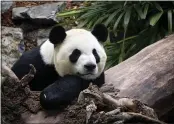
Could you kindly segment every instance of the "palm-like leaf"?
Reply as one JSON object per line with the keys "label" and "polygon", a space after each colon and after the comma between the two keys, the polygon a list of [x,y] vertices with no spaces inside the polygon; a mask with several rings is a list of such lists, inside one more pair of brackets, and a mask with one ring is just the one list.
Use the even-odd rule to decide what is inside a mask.
{"label": "palm-like leaf", "polygon": [[108,17],[108,18],[105,23],[106,26],[108,26],[114,18],[121,10],[119,9],[115,11]]}
{"label": "palm-like leaf", "polygon": [[[138,14],[141,19],[145,19],[145,16],[141,7],[139,4],[135,4],[137,5],[134,5],[134,7]],[[147,9],[147,8],[146,7],[146,9]]]}
{"label": "palm-like leaf", "polygon": [[162,15],[164,13],[162,11],[155,14],[156,15],[151,16],[150,21],[150,25],[154,26],[158,21]]}
{"label": "palm-like leaf", "polygon": [[118,25],[124,14],[124,12],[122,12],[119,16],[114,25],[113,30],[116,31]]}
{"label": "palm-like leaf", "polygon": [[172,33],[172,10],[168,10],[168,27],[169,33]]}

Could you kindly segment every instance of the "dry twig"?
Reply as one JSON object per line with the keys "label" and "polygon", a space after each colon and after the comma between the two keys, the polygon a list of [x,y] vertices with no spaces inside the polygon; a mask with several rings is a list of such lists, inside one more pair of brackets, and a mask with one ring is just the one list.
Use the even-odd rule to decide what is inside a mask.
{"label": "dry twig", "polygon": [[7,76],[7,80],[1,85],[2,89],[2,117],[3,123],[11,123],[8,121],[10,121],[17,124],[19,123],[23,123],[20,119],[22,113],[27,111],[30,112],[37,112],[40,108],[39,98],[39,94],[32,91],[31,92],[28,83],[33,79],[36,72],[36,70],[33,65],[29,65],[31,66],[31,68],[28,74],[26,74],[20,81],[11,69],[4,65],[2,69],[5,76]]}
{"label": "dry twig", "polygon": [[[86,122],[87,123],[101,124],[100,123],[104,124],[108,123],[112,121],[113,123],[114,124],[123,124],[129,122],[139,123],[137,122],[145,123],[164,124],[164,123],[158,120],[154,111],[154,110],[140,102],[139,101],[128,98],[114,98],[109,95],[105,93],[102,93],[98,87],[94,85],[90,84],[90,86],[86,89],[81,92],[79,96],[78,101],[80,103],[88,103],[90,104],[86,107],[93,106],[90,112],[86,110],[88,114],[87,113]],[[94,111],[96,111],[96,107],[95,106],[99,105],[97,104],[109,106],[108,107],[112,110],[105,113],[104,111],[97,113],[93,114]],[[96,121],[93,121],[91,123],[92,118]],[[97,119],[96,117],[97,114]]]}

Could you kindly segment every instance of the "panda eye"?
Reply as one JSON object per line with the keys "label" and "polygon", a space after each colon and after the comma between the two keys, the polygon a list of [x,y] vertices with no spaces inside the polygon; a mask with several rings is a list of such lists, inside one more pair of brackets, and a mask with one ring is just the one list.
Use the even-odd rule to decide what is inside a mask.
{"label": "panda eye", "polygon": [[77,62],[77,61],[81,54],[81,51],[77,49],[73,50],[73,51],[69,57],[70,61],[73,63]]}
{"label": "panda eye", "polygon": [[92,52],[96,60],[96,63],[99,63],[100,62],[100,58],[95,48],[94,50],[93,48]]}

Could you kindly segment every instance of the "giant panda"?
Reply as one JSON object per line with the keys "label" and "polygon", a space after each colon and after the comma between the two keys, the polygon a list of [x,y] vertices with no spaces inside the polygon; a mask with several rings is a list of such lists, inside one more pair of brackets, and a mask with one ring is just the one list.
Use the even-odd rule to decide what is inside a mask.
{"label": "giant panda", "polygon": [[[24,53],[17,62],[13,65],[12,70],[18,77],[20,79],[29,72],[30,68],[29,64],[33,64],[36,69],[36,73],[34,77],[29,84],[31,90],[36,91],[42,91],[40,98],[42,107],[49,108],[48,106],[52,106],[54,108],[56,104],[57,95],[61,94],[63,91],[63,96],[59,100],[61,104],[62,99],[68,99],[67,92],[66,94],[65,91],[73,91],[68,94],[72,97],[68,100],[72,100],[82,89],[87,88],[90,81],[99,86],[105,83],[104,82],[104,69],[107,58],[105,51],[102,45],[102,42],[106,41],[108,34],[107,28],[102,24],[98,24],[94,26],[93,31],[89,31],[84,29],[71,29],[67,31],[61,26],[54,26],[50,32],[48,40],[39,46],[31,50]],[[79,91],[75,93],[76,90],[80,90]],[[64,90],[60,89],[66,89]]]}

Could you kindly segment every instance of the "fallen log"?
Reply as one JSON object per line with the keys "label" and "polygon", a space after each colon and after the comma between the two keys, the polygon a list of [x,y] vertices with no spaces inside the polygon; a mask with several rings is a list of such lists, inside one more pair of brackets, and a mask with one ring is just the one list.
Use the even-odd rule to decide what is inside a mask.
{"label": "fallen log", "polygon": [[171,35],[145,48],[135,55],[123,62],[116,66],[112,68],[111,68],[105,72],[106,78],[106,83],[109,84],[113,84],[115,88],[117,88],[119,91],[117,95],[120,97],[128,97],[139,100],[153,108],[154,108],[158,115],[160,119],[164,120],[168,122],[174,122],[174,34]]}

